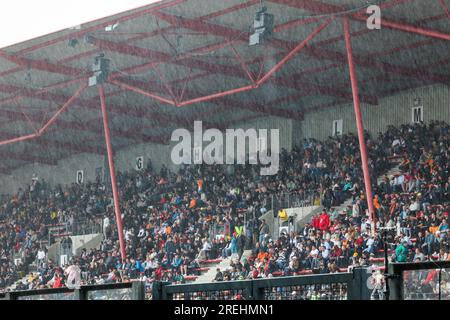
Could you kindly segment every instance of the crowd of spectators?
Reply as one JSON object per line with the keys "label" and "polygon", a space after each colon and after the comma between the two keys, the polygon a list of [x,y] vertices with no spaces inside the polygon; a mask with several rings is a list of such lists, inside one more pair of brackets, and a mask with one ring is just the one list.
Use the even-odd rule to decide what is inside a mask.
{"label": "crowd of spectators", "polygon": [[[339,137],[331,137],[323,142],[307,138],[290,152],[283,150],[280,156],[280,170],[276,176],[259,176],[259,166],[239,165],[235,166],[213,165],[185,166],[175,173],[164,167],[157,173],[150,163],[145,170],[118,174],[127,258],[121,262],[117,230],[109,182],[100,180],[82,185],[74,184],[66,188],[59,186],[53,188],[35,176],[29,187],[4,201],[0,211],[0,289],[15,285],[15,289],[26,289],[64,286],[65,271],[54,261],[45,259],[51,225],[63,223],[73,226],[82,221],[85,225],[102,223],[103,229],[103,240],[99,249],[84,250],[69,262],[80,266],[83,283],[106,283],[128,281],[133,279],[184,282],[185,277],[198,273],[200,260],[237,255],[229,270],[218,272],[216,281],[264,277],[279,274],[292,274],[307,270],[319,273],[338,272],[340,268],[367,262],[380,246],[380,237],[370,235],[370,221],[366,215],[367,206],[364,192],[357,136],[349,134]],[[397,226],[398,234],[392,238],[397,262],[417,260],[414,256],[429,259],[436,254],[441,258],[448,258],[447,224],[449,192],[448,160],[449,154],[449,126],[443,123],[433,123],[427,126],[423,125],[392,127],[376,138],[366,136],[373,182],[390,168],[389,156],[403,157],[400,174],[392,179],[386,176],[382,183],[374,188],[374,201],[378,226]],[[324,211],[298,232],[282,235],[276,240],[269,234],[267,224],[258,218],[272,208],[273,195],[288,193],[301,198],[312,191],[320,196]],[[352,198],[353,204],[349,210],[339,211],[333,209],[348,198]],[[224,236],[211,239],[211,229],[223,225]],[[253,254],[248,258],[242,258],[244,249],[253,248]],[[26,278],[31,264],[36,264],[38,270]]]}
{"label": "crowd of spectators", "polygon": [[[373,264],[379,252],[383,257],[384,239],[379,227],[385,227],[389,251],[389,260],[397,262],[418,262],[434,260],[449,260],[448,215],[450,208],[450,185],[449,168],[450,146],[450,127],[444,123],[432,123],[428,125],[404,125],[399,128],[391,127],[377,138],[378,148],[390,156],[401,160],[399,167],[400,171],[391,177],[384,175],[380,184],[374,185],[373,203],[376,211],[376,234],[371,234],[372,222],[367,212],[365,195],[351,178],[333,190],[331,199],[339,198],[347,190],[346,196],[351,196],[352,204],[342,210],[335,210],[334,201],[322,201],[325,208],[298,232],[282,233],[276,241],[267,232],[267,226],[260,233],[258,242],[248,260],[233,259],[230,267],[226,270],[217,270],[216,281],[246,279],[307,273],[335,273],[356,266]],[[377,154],[372,152],[371,158],[378,162]],[[371,148],[378,149],[372,143]]]}

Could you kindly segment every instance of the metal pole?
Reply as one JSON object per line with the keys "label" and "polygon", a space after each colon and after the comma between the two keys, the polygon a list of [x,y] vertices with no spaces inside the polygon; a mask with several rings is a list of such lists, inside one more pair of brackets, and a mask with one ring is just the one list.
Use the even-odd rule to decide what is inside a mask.
{"label": "metal pole", "polygon": [[81,94],[85,89],[87,86],[87,84],[83,83],[70,99],[64,104],[38,132],[38,135],[42,135],[58,118],[65,110],[71,106],[74,102]]}
{"label": "metal pole", "polygon": [[[402,22],[393,21],[386,19],[381,19],[381,27],[383,27],[401,31],[419,35],[433,38],[443,40],[450,41],[450,34],[443,32],[438,31],[407,24]],[[358,14],[351,17],[366,23],[367,19],[367,16]]]}
{"label": "metal pole", "polygon": [[158,95],[130,85],[117,80],[110,80],[111,83],[120,87],[123,89],[135,92],[136,93],[152,98],[161,102],[169,104],[175,106],[176,102]]}
{"label": "metal pole", "polygon": [[253,90],[255,89],[255,87],[252,83],[252,85],[248,85],[229,90],[223,91],[209,95],[204,96],[181,102],[176,106],[181,107],[197,103],[204,102],[219,98],[238,93]]}
{"label": "metal pole", "polygon": [[119,195],[116,180],[114,163],[113,154],[110,136],[110,131],[107,111],[106,108],[106,103],[104,89],[102,85],[99,85],[98,88],[101,104],[101,108],[102,112],[105,137],[109,167],[113,195],[114,203],[114,207],[117,227],[120,245],[121,257],[124,262],[126,255],[123,230],[122,219],[120,208]]}
{"label": "metal pole", "polygon": [[442,300],[442,293],[441,289],[442,283],[442,269],[439,269],[438,280],[438,300]]}
{"label": "metal pole", "polygon": [[389,268],[388,253],[387,233],[387,229],[383,230],[384,252],[385,264],[384,276],[385,282],[385,300],[389,300],[390,291],[389,286],[389,273],[388,266]]}
{"label": "metal pole", "polygon": [[445,0],[439,0],[442,7],[444,11],[450,20],[450,12],[445,2],[443,1]]}
{"label": "metal pole", "polygon": [[15,138],[2,141],[0,141],[0,146],[24,141],[36,138],[38,136],[35,132],[35,134],[32,134]]}
{"label": "metal pole", "polygon": [[44,126],[35,133],[23,136],[2,141],[0,141],[0,146],[25,141],[32,139],[37,138],[43,134],[58,118],[69,106],[73,104],[73,103],[81,94],[87,85],[82,84],[78,90],[74,94],[52,117]]}
{"label": "metal pole", "polygon": [[373,206],[372,195],[371,179],[368,164],[368,159],[364,134],[364,129],[361,111],[360,107],[359,92],[355,67],[353,59],[353,53],[348,18],[344,17],[343,20],[344,31],[347,53],[349,69],[353,96],[354,108],[356,120],[360,149],[365,188],[369,212],[372,222],[372,235],[375,236],[375,228],[376,220],[374,208]]}

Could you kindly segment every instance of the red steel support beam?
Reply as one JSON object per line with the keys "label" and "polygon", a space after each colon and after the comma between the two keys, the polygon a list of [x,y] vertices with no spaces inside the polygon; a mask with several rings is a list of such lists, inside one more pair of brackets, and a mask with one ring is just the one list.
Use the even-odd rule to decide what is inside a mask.
{"label": "red steel support beam", "polygon": [[[338,12],[344,10],[338,6],[335,6],[321,3],[317,1],[290,1],[276,0],[275,2],[291,6],[310,10],[316,13],[321,13],[325,6],[326,12]],[[211,15],[215,16],[220,15],[237,10],[241,8],[241,6],[246,7],[256,4],[255,1],[249,1],[249,2],[220,11]],[[394,0],[380,5],[380,7],[384,8],[388,8],[394,6],[410,1],[411,0]],[[311,21],[305,22],[305,19],[301,19],[296,21],[292,21],[284,28],[288,28],[294,26],[296,22],[310,23],[318,20],[315,18]],[[201,21],[209,18],[209,14],[208,15],[198,18]],[[187,58],[182,55],[178,58]],[[144,69],[147,67],[143,64],[142,68]],[[64,59],[59,62],[63,62],[67,59]],[[223,46],[223,43],[219,43],[219,45]],[[276,30],[277,33],[282,30]],[[133,37],[130,41],[134,39]]]}
{"label": "red steel support beam", "polygon": [[[252,90],[263,84],[284,65],[291,59],[315,37],[321,31],[330,24],[333,19],[329,19],[317,28],[303,41],[294,48],[276,65],[264,76],[255,84],[248,85],[237,88],[199,97],[186,101],[178,103],[167,99],[150,92],[128,85],[116,80],[111,80],[112,83],[124,88],[144,95],[169,104],[181,107],[201,102],[204,102],[230,95],[238,93]],[[254,77],[248,74],[248,69],[243,65],[241,60],[241,64],[251,79]],[[234,50],[234,52],[239,59],[238,53]]]}
{"label": "red steel support beam", "polygon": [[124,89],[132,91],[136,93],[141,94],[145,96],[150,97],[161,102],[175,106],[176,104],[174,101],[160,96],[158,95],[144,90],[130,85],[122,82],[118,80],[110,80],[111,83],[116,85]]}
{"label": "red steel support beam", "polygon": [[327,21],[323,23],[311,33],[308,36],[305,40],[300,43],[293,49],[280,61],[259,80],[258,80],[257,84],[258,86],[264,83],[285,64],[291,59],[302,49],[318,34],[325,28],[334,20],[332,19],[328,19]]}
{"label": "red steel support beam", "polygon": [[[161,4],[148,8],[147,9],[148,5],[144,6],[140,9],[133,10],[133,12],[128,14],[123,15],[119,17],[116,15],[106,18],[102,18],[98,20],[99,23],[90,27],[82,28],[82,30],[67,34],[45,42],[41,43],[35,45],[21,50],[19,53],[23,54],[31,52],[41,48],[48,47],[57,43],[75,38],[82,37],[87,34],[104,28],[112,24],[112,23],[123,22],[146,15],[158,10],[167,8],[181,4],[188,0],[173,0],[173,1],[161,3]],[[89,23],[95,23],[95,21]]]}
{"label": "red steel support beam", "polygon": [[241,65],[244,71],[247,75],[252,83],[255,84],[255,81],[254,76],[250,70],[249,70],[248,66],[244,60],[240,55],[236,49],[231,44],[231,49],[237,59]]}
{"label": "red steel support beam", "polygon": [[[12,96],[0,100],[0,106],[6,104],[16,102],[24,97],[35,96],[39,96],[49,92],[49,91],[60,88],[64,88],[74,84],[87,81],[87,76],[63,82],[48,86],[44,88],[37,90],[32,90],[25,88],[18,88],[20,89],[18,93]],[[8,91],[8,87],[3,85],[0,87],[0,91]],[[5,90],[1,89],[3,86]]]}
{"label": "red steel support beam", "polygon": [[31,134],[19,137],[6,140],[0,141],[0,146],[10,144],[15,143],[32,139],[37,137],[38,136],[35,132],[34,134]]}
{"label": "red steel support beam", "polygon": [[78,76],[86,72],[82,70],[58,64],[54,64],[43,60],[36,60],[24,58],[18,56],[13,54],[9,54],[1,50],[0,51],[0,58],[3,58],[20,66],[26,68],[35,69],[48,72],[72,76]]}
{"label": "red steel support beam", "polygon": [[[172,117],[166,116],[158,112],[138,112],[135,110],[129,109],[120,105],[111,105],[111,111],[118,115],[125,113],[130,116],[152,120],[162,124],[175,124],[181,126],[186,126],[186,123],[191,123],[194,122],[182,117]],[[159,144],[166,144],[167,142],[164,138],[142,134],[134,131],[125,131],[117,129],[115,133],[117,136],[128,139],[139,140],[146,142],[151,142]],[[91,132],[98,134],[104,134],[100,127],[98,131],[95,124],[90,125],[91,121],[89,121],[82,126],[79,123],[62,120],[58,120],[57,128]],[[22,113],[8,110],[0,110],[0,117],[5,117],[13,121],[22,121]],[[51,100],[57,102],[65,103],[70,98],[64,95],[54,94],[43,97],[37,97],[46,100]],[[95,100],[99,101],[97,97],[87,100],[79,100],[78,104],[79,106],[94,110],[95,108]],[[18,91],[19,87],[0,85],[0,91]],[[27,92],[22,94],[25,96],[36,97],[35,91],[28,90]],[[39,128],[43,125],[35,120],[32,122],[36,122]],[[158,89],[163,90],[163,88],[158,85]],[[155,87],[158,84],[154,83]]]}
{"label": "red steel support beam", "polygon": [[[301,0],[297,1],[287,0],[269,0],[272,2],[289,6],[308,10],[317,14],[336,14],[347,11],[346,7],[329,4],[314,0]],[[416,34],[449,41],[450,39],[450,35],[443,32],[418,27],[400,22],[388,20],[383,18],[381,21],[381,26],[392,29]],[[348,14],[349,18],[360,20],[366,23],[367,19],[367,16],[358,12],[358,13]]]}
{"label": "red steel support beam", "polygon": [[[188,0],[177,0],[170,3],[162,4],[158,7],[149,9],[128,15],[104,22],[99,25],[95,26],[67,35],[21,50],[17,54],[21,55],[45,47],[52,45],[65,40],[81,37],[87,33],[92,32],[107,26],[113,23],[121,22],[136,18],[149,13],[153,11],[181,4]],[[260,0],[252,0],[245,3],[221,10],[211,14],[200,17],[200,19],[204,20],[230,13],[259,3]],[[172,29],[174,27],[168,27],[156,31],[140,33],[138,35],[126,40],[128,42],[141,40],[158,35],[162,32]],[[79,59],[83,57],[95,54],[101,52],[97,48],[96,50],[92,50],[59,60],[57,63],[63,63]],[[23,67],[17,67],[4,71],[0,72],[0,77],[26,69]],[[191,54],[198,54],[197,49]],[[214,50],[212,47],[207,50]]]}
{"label": "red steel support beam", "polygon": [[201,17],[199,18],[202,20],[208,20],[231,13],[235,11],[237,11],[256,5],[260,4],[261,0],[251,0],[244,3],[239,4],[228,8],[223,9],[219,11],[208,14]]}
{"label": "red steel support beam", "polygon": [[158,75],[160,80],[166,89],[168,93],[172,98],[174,104],[176,105],[178,102],[173,90],[172,89],[168,83],[162,72],[160,71],[158,67],[155,67],[154,69],[157,74]]}
{"label": "red steel support beam", "polygon": [[[249,110],[253,112],[257,112],[269,114],[274,116],[300,120],[304,119],[302,113],[289,110],[285,110],[272,107],[268,105],[262,105],[254,102],[250,103],[243,103],[239,101],[231,99],[228,97],[223,97],[220,99],[216,99],[211,102],[215,104],[226,110],[234,108],[239,109],[245,109]],[[133,86],[141,88],[148,88],[155,87],[158,85],[155,83],[143,82],[135,80],[128,79],[127,81],[132,83]],[[186,89],[186,93],[190,96],[199,95],[203,94],[203,92],[192,92]],[[181,123],[179,124],[185,126],[187,125],[181,122],[183,121],[173,120],[168,123]],[[212,115],[202,115],[206,118]],[[250,90],[249,86],[246,90]]]}
{"label": "red steel support beam", "polygon": [[[177,26],[194,30],[199,32],[204,31],[216,36],[219,36],[228,39],[232,39],[235,41],[248,42],[248,33],[244,38],[242,31],[235,29],[205,22],[197,19],[196,20],[192,19],[182,18],[172,15],[159,12],[154,13],[154,15],[167,22]],[[185,61],[192,67],[209,71],[211,73],[218,73],[229,76],[236,77],[241,77],[241,69],[232,66],[218,65],[211,65],[207,63],[202,63],[194,59],[189,59]],[[299,44],[273,38],[269,42],[274,48],[281,48],[290,51]],[[141,56],[143,48],[138,48],[133,47],[129,48],[120,48],[121,52],[127,52],[128,54]],[[315,46],[305,47],[304,50],[306,54],[314,56],[313,50],[327,51],[322,48],[317,49]],[[282,85],[296,89],[295,85],[290,84],[286,85],[287,81]],[[374,99],[365,100],[365,95],[363,98],[365,102],[372,104]],[[155,56],[155,51],[149,51],[147,55]],[[335,58],[335,52],[327,52]],[[340,58],[341,63],[345,63],[344,57]],[[175,64],[183,64],[178,61],[174,61]],[[280,77],[275,80],[281,83]],[[114,45],[109,45],[110,49],[118,44]]]}
{"label": "red steel support beam", "polygon": [[359,91],[355,67],[353,59],[353,50],[351,40],[349,24],[348,18],[343,18],[344,33],[347,52],[349,70],[352,90],[353,94],[354,108],[356,120],[359,142],[364,179],[368,208],[372,223],[372,234],[376,233],[375,232],[376,217],[373,204],[371,178],[368,163],[368,158],[364,133],[364,128],[360,106]]}
{"label": "red steel support beam", "polygon": [[189,100],[182,102],[178,104],[178,107],[182,107],[193,104],[203,102],[209,101],[215,99],[242,92],[249,91],[255,89],[255,87],[252,83],[251,85],[249,85],[233,89],[220,92],[208,95],[203,96]]}
{"label": "red steel support beam", "polygon": [[48,128],[50,126],[54,123],[57,119],[69,106],[73,104],[73,103],[81,94],[85,89],[87,87],[87,83],[83,83],[80,87],[70,99],[53,115],[51,119],[49,119],[47,123],[38,131],[38,135],[42,135]]}
{"label": "red steel support beam", "polygon": [[81,86],[76,92],[55,114],[44,126],[35,133],[19,137],[6,140],[0,141],[0,146],[15,143],[32,139],[40,136],[47,130],[49,126],[51,126],[62,113],[76,100],[85,88],[86,88],[87,84],[82,84]]}
{"label": "red steel support beam", "polygon": [[[427,29],[415,26],[400,22],[388,20],[383,18],[381,21],[381,26],[395,30],[406,32],[438,39],[443,40],[450,41],[450,34],[449,34],[435,30]],[[367,20],[367,17],[359,14],[360,15],[353,15],[357,20],[364,21],[364,24]]]}
{"label": "red steel support beam", "polygon": [[448,18],[450,18],[450,12],[445,2],[443,1],[445,0],[439,0],[440,3],[442,7]]}
{"label": "red steel support beam", "polygon": [[106,102],[104,89],[101,84],[98,88],[99,95],[100,97],[101,107],[105,137],[109,167],[110,174],[113,194],[115,215],[120,246],[120,249],[122,261],[125,261],[126,257],[126,253],[124,239],[122,218],[121,214],[120,205],[119,194],[116,179],[112,145],[111,143],[109,123],[108,118],[108,114],[106,108]]}

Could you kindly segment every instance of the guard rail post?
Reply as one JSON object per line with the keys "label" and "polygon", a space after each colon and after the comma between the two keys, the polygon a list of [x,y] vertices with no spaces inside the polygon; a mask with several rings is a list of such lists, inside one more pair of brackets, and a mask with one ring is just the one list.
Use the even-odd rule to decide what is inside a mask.
{"label": "guard rail post", "polygon": [[132,300],[145,300],[145,287],[144,282],[140,281],[136,281],[132,283]]}
{"label": "guard rail post", "polygon": [[367,280],[370,276],[368,273],[368,268],[364,267],[357,267],[352,270],[353,274],[353,278],[348,287],[348,300],[370,300],[370,294],[369,289],[367,286]]}
{"label": "guard rail post", "polygon": [[403,274],[402,276],[403,270],[402,271],[400,268],[396,268],[395,264],[389,264],[388,269],[388,274],[390,275],[388,279],[389,293],[388,300],[403,300]]}

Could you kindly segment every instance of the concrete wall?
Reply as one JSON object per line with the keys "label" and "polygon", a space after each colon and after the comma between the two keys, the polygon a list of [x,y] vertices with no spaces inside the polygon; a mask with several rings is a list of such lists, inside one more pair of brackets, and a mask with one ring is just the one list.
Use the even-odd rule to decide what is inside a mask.
{"label": "concrete wall", "polygon": [[150,158],[152,163],[153,168],[159,171],[161,169],[162,165],[166,165],[169,169],[176,171],[178,166],[174,165],[171,160],[170,162],[171,145],[162,145],[150,143],[148,144],[141,144],[129,147],[130,148],[123,149],[116,153],[114,158],[115,162],[116,170],[120,171],[124,171],[135,170],[136,166],[136,157],[144,157],[144,167],[147,167],[148,161]]}
{"label": "concrete wall", "polygon": [[[289,208],[285,209],[288,216],[295,216],[295,229],[298,230],[306,224],[310,222],[314,214],[321,212],[322,208],[321,206],[310,206],[306,207]],[[279,219],[274,217],[271,209],[259,218],[260,220],[264,219],[269,227],[269,233],[274,239],[278,239],[279,235],[277,231],[280,228],[282,221],[279,221]]]}
{"label": "concrete wall", "polygon": [[[411,109],[415,106],[414,101],[417,97],[421,100],[420,105],[423,105],[424,121],[439,120],[450,121],[450,87],[443,85],[434,85],[410,90],[388,97],[379,100],[379,106],[361,104],[363,119],[365,128],[375,135],[386,130],[387,126],[392,125],[397,125],[412,123],[412,113]],[[313,137],[321,140],[325,139],[332,134],[332,124],[334,120],[343,119],[343,133],[356,132],[356,126],[354,113],[352,104],[346,104],[313,112],[307,113],[304,120],[300,123],[296,122],[293,126],[293,131],[294,137],[307,138]]]}
{"label": "concrete wall", "polygon": [[86,249],[87,250],[95,248],[99,248],[103,239],[103,234],[90,234],[88,235],[72,236],[70,237],[72,241],[72,254],[74,255],[78,255],[81,253],[82,249]]}
{"label": "concrete wall", "polygon": [[[122,171],[135,170],[136,158],[142,156],[144,157],[144,166],[146,166],[148,159],[151,159],[153,167],[158,171],[164,164],[173,171],[177,171],[180,165],[175,165],[171,160],[171,155],[172,149],[177,142],[171,142],[170,145],[144,144],[135,145],[116,153],[115,158],[116,169]],[[241,128],[245,130],[252,128],[257,129],[279,129],[280,141],[280,149],[285,148],[290,151],[292,147],[292,122],[290,119],[286,119],[271,117],[238,123],[229,129],[237,128]],[[208,142],[202,144],[204,147],[210,143]],[[193,136],[192,134],[192,147],[194,147]]]}
{"label": "concrete wall", "polygon": [[279,129],[280,145],[280,150],[283,148],[289,151],[292,149],[293,125],[293,120],[289,119],[274,117],[266,117],[238,123],[233,128],[241,128],[245,130],[252,128],[259,130],[260,129]]}
{"label": "concrete wall", "polygon": [[96,179],[96,168],[104,167],[104,158],[102,155],[84,154],[78,154],[60,161],[54,166],[37,163],[30,164],[14,171],[9,175],[4,175],[0,176],[0,194],[11,194],[17,192],[19,188],[23,188],[30,184],[33,174],[36,174],[39,179],[43,179],[53,185],[69,185],[76,182],[76,174],[78,170],[84,170],[84,181],[91,181]]}

